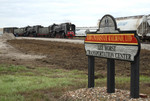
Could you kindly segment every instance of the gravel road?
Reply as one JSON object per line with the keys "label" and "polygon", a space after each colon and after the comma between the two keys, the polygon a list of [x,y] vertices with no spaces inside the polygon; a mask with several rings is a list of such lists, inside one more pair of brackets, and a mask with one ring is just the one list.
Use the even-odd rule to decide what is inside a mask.
{"label": "gravel road", "polygon": [[[24,39],[37,40],[51,41],[60,42],[65,42],[77,44],[84,44],[84,40],[72,39],[64,39],[50,38],[39,38],[25,37],[18,37],[15,39]],[[143,49],[150,50],[150,44],[141,44],[141,48]]]}
{"label": "gravel road", "polygon": [[66,39],[52,38],[40,38],[26,37],[16,37],[16,39],[26,39],[33,40],[37,40],[50,41],[61,42],[65,42],[79,44],[84,44],[84,40],[72,39]]}

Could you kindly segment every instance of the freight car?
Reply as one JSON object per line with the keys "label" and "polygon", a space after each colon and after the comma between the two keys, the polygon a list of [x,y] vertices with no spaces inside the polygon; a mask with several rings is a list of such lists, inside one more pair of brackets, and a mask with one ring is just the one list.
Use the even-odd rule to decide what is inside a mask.
{"label": "freight car", "polygon": [[[139,16],[135,16],[121,17],[115,18],[117,25],[118,28],[122,31],[129,31],[133,30],[131,31],[135,30],[140,38],[140,39],[144,41],[146,40],[150,41],[150,15],[137,15]],[[99,22],[100,24],[100,21]]]}
{"label": "freight car", "polygon": [[150,15],[138,15],[140,16],[135,16],[121,17],[116,18],[117,25],[119,29],[123,31],[130,30],[136,30],[137,33],[141,40],[149,40],[150,42]]}
{"label": "freight car", "polygon": [[6,27],[4,28],[3,29],[3,33],[14,33],[14,30],[19,28],[15,27]]}
{"label": "freight car", "polygon": [[17,36],[24,36],[25,32],[25,28],[16,28],[18,29],[14,29],[14,35]]}
{"label": "freight car", "polygon": [[14,29],[14,35],[17,36],[23,36],[38,37],[44,37],[59,38],[73,38],[71,37],[75,36],[75,25],[70,23],[64,23],[60,24],[54,24],[47,27],[44,27],[40,25],[33,26],[29,26],[22,28]]}

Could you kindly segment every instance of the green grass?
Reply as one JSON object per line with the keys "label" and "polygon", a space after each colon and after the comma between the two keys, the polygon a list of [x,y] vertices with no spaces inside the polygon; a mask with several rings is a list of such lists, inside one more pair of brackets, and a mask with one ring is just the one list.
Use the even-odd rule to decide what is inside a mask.
{"label": "green grass", "polygon": [[[23,66],[12,66],[14,65],[9,66],[5,65],[1,65],[0,68],[0,74],[1,72],[0,79],[0,101],[20,101],[25,100],[24,96],[21,95],[21,93],[26,93],[38,90],[43,90],[53,88],[63,88],[71,86],[72,87],[78,85],[77,83],[80,82],[86,82],[87,80],[87,76],[82,72],[77,70],[67,71],[69,70],[57,69],[51,69],[44,67],[43,68],[29,69]],[[76,82],[77,81],[79,82]]]}
{"label": "green grass", "polygon": [[141,77],[140,75],[140,80],[141,82],[150,83],[150,77],[142,75]]}
{"label": "green grass", "polygon": [[23,66],[19,66],[9,65],[10,66],[6,65],[1,65],[0,68],[0,72],[15,72],[25,70],[27,70],[27,68]]}
{"label": "green grass", "polygon": [[[23,66],[5,65],[0,65],[0,101],[48,101],[55,100],[60,97],[63,93],[70,90],[74,90],[87,87],[87,81],[88,79],[87,72],[83,71],[75,70],[55,69],[53,69],[45,67],[31,69]],[[116,88],[130,90],[130,77],[115,77]],[[140,75],[140,80],[141,92],[150,95],[150,86],[149,88],[150,82],[150,77],[142,75],[141,77]],[[102,78],[95,79],[95,86],[102,86],[100,87],[106,86],[107,81],[106,77]]]}
{"label": "green grass", "polygon": [[4,76],[1,76],[2,79],[0,81],[0,95],[6,94],[10,94],[20,92],[32,91],[32,90],[44,88],[45,89],[51,87],[56,87],[56,86],[58,87],[68,85],[72,85],[71,79],[65,78],[55,78],[55,79],[42,76],[17,76],[8,75]]}

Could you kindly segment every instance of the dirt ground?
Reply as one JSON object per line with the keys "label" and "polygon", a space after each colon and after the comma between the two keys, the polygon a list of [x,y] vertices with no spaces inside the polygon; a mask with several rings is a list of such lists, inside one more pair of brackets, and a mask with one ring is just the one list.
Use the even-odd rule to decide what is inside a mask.
{"label": "dirt ground", "polygon": [[41,59],[47,57],[43,55],[42,56],[40,55],[36,55],[24,53],[18,49],[17,49],[12,46],[8,44],[7,40],[15,40],[15,38],[12,34],[8,33],[10,34],[4,34],[1,36],[0,37],[0,58],[1,58],[0,60],[1,64],[13,64],[17,65],[30,64],[31,61],[31,63],[36,59]]}
{"label": "dirt ground", "polygon": [[[82,44],[62,43],[58,42],[54,42],[37,40],[16,40],[15,38],[12,40],[4,41],[0,41],[0,62],[3,64],[7,64],[22,65],[26,66],[30,68],[43,67],[58,68],[71,69],[75,69],[87,71],[88,69],[88,59],[86,55],[85,54],[84,45]],[[150,77],[150,62],[149,64],[150,56],[150,51],[144,50],[142,50],[141,53],[140,70],[140,74],[143,75],[149,75]],[[97,72],[96,77],[96,78],[100,78],[106,76],[107,71],[106,64],[107,60],[106,59],[96,58],[95,67],[95,71]],[[115,66],[116,71],[116,75],[119,75],[130,76],[130,62],[128,62],[120,61],[116,60]]]}
{"label": "dirt ground", "polygon": [[[55,68],[61,68],[69,70],[73,69],[77,69],[83,71],[87,71],[85,72],[87,75],[88,67],[88,59],[86,55],[85,54],[84,45],[82,44],[65,43],[37,40],[29,40],[21,39],[17,40],[14,36],[8,35],[0,36],[0,63],[3,64],[8,64],[13,65],[11,64],[18,65],[22,65],[32,69],[39,67],[44,68],[42,67]],[[150,76],[150,62],[149,64],[150,58],[150,51],[146,50],[141,50],[140,61],[140,74],[146,76]],[[107,69],[106,65],[107,59],[97,58],[95,60],[95,79],[99,78],[103,78],[106,77],[107,73]],[[121,61],[115,60],[115,72],[116,76],[130,76],[130,62]],[[53,92],[57,92],[57,89],[49,89],[47,90],[41,91],[41,90],[37,92],[47,93],[46,94],[53,91]],[[149,83],[143,83],[139,85],[141,87],[149,89],[150,85]],[[28,97],[31,94],[25,93],[24,96]],[[148,89],[148,91],[144,91],[146,94],[150,94]],[[56,99],[60,97],[55,95]],[[123,86],[116,86],[122,88],[125,86],[121,87]],[[38,91],[34,91],[32,92],[36,92]]]}

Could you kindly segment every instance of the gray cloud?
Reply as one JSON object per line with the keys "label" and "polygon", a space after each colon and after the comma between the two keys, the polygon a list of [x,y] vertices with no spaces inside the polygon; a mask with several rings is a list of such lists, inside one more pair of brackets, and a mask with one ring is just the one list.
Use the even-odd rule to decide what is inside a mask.
{"label": "gray cloud", "polygon": [[0,10],[0,27],[14,26],[21,27],[19,26],[33,25],[40,24],[46,26],[47,26],[53,23],[59,23],[67,21],[70,21],[78,26],[96,26],[97,24],[98,19],[99,19],[104,15],[109,13],[115,17],[124,16],[138,15],[145,14],[149,14],[149,12],[150,6],[149,8],[150,1],[146,0],[107,0],[103,1],[97,0],[73,0],[75,1],[69,0],[0,0],[0,5],[1,3]]}

